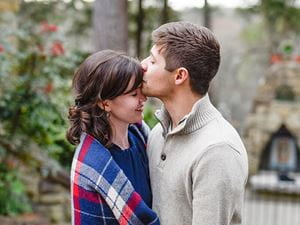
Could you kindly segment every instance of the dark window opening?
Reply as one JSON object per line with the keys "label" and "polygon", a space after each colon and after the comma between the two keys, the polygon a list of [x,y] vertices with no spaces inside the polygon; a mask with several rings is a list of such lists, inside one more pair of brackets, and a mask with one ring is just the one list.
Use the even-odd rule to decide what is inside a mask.
{"label": "dark window opening", "polygon": [[260,160],[260,164],[259,169],[261,170],[265,170],[278,171],[279,173],[292,172],[300,172],[300,155],[299,148],[297,145],[297,140],[295,136],[288,130],[284,124],[273,134],[263,150]]}
{"label": "dark window opening", "polygon": [[295,99],[295,95],[292,89],[289,85],[283,84],[276,88],[275,93],[275,98],[278,100],[290,101],[294,101]]}

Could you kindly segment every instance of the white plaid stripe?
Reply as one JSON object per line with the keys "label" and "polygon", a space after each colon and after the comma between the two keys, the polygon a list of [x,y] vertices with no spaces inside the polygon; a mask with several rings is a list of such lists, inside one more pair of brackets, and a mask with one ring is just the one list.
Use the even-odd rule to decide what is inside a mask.
{"label": "white plaid stripe", "polygon": [[[73,196],[73,187],[75,175],[75,169],[77,165],[78,161],[78,157],[79,154],[82,146],[83,144],[83,140],[85,137],[85,135],[82,135],[80,138],[81,140],[79,145],[77,146],[74,154],[74,158],[76,158],[77,160],[75,160],[72,162],[71,169],[70,180],[71,178],[71,196]],[[72,224],[75,224],[75,220],[74,222],[75,217],[74,213],[76,209],[75,210],[74,207],[74,203],[72,198],[71,200],[71,209],[74,209],[74,210],[72,210],[72,214],[71,219]]]}
{"label": "white plaid stripe", "polygon": [[74,207],[74,211],[81,213],[79,214],[84,214],[90,216],[98,218],[102,218],[106,225],[106,220],[111,219],[115,220],[115,218],[113,217],[109,217],[92,214],[81,210],[79,210],[75,208]]}
{"label": "white plaid stripe", "polygon": [[121,214],[122,210],[126,204],[126,203],[122,198],[120,195],[118,195],[115,201],[115,205],[114,209],[116,207],[120,212]]}
{"label": "white plaid stripe", "polygon": [[112,188],[111,188],[109,193],[112,193],[110,194],[112,195],[108,194],[108,195],[106,199],[106,200],[108,204],[109,205],[110,205],[113,212],[118,221],[121,216],[121,209],[123,208],[119,208],[117,204],[116,206],[117,201],[116,203],[116,198],[118,197],[118,193]]}
{"label": "white plaid stripe", "polygon": [[[104,213],[104,204],[99,204],[100,206],[102,215],[106,215]],[[106,225],[107,224],[106,221],[106,217],[102,217],[103,224]],[[102,200],[99,194],[98,199],[100,203]]]}

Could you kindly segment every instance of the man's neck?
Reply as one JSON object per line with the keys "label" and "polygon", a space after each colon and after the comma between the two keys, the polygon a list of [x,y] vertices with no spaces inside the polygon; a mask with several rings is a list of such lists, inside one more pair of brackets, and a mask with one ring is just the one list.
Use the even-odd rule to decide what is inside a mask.
{"label": "man's neck", "polygon": [[166,100],[163,100],[164,105],[169,114],[171,118],[172,124],[172,128],[175,128],[183,118],[186,115],[191,112],[192,109],[194,105],[197,101],[203,97],[203,96],[198,95],[194,94],[187,94],[183,95],[179,94],[178,95]]}

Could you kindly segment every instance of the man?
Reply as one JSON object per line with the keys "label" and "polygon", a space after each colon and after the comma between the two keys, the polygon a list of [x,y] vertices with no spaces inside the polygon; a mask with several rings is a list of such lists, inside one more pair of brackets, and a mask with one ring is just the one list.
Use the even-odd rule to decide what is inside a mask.
{"label": "man", "polygon": [[151,185],[153,193],[153,208],[158,214],[162,225],[216,225],[241,224],[243,199],[248,170],[248,162],[245,148],[238,134],[232,126],[228,123],[211,103],[207,94],[210,82],[218,71],[220,60],[219,43],[209,29],[185,22],[176,22],[166,24],[153,31],[152,36],[154,44],[149,57],[143,60],[142,65],[145,71],[142,91],[145,95],[159,98],[163,103],[162,109],[156,115],[160,122],[153,130],[149,138],[148,147],[148,153],[150,164]]}

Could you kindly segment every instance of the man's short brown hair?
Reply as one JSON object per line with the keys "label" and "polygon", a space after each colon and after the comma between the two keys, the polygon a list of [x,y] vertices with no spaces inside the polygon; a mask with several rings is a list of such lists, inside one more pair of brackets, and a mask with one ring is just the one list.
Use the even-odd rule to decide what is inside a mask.
{"label": "man's short brown hair", "polygon": [[166,61],[166,65],[165,69],[171,72],[180,67],[184,67],[188,70],[190,77],[190,84],[193,91],[201,95],[207,94],[210,82],[216,74],[218,70],[220,62],[220,46],[213,33],[209,29],[186,22],[170,22],[172,23],[167,23],[161,26],[152,32],[152,39],[154,44],[161,48],[161,52]]}

